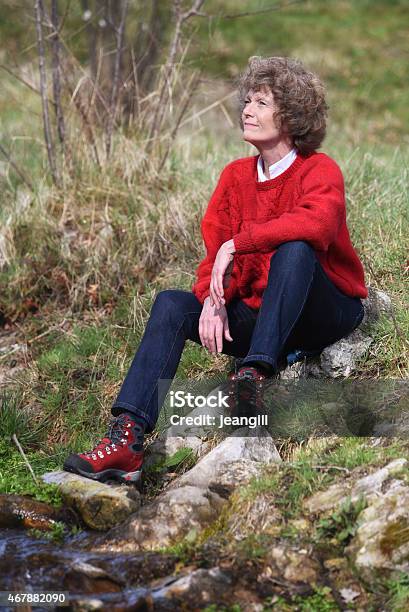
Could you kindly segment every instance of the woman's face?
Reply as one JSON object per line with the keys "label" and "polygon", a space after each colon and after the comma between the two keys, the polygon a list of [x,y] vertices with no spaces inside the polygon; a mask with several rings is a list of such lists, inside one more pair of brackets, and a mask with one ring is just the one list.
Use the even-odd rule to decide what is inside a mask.
{"label": "woman's face", "polygon": [[254,145],[275,146],[281,139],[281,131],[274,122],[273,113],[277,110],[271,90],[264,85],[260,90],[256,91],[250,90],[245,99],[245,105],[242,113],[243,133],[243,139]]}

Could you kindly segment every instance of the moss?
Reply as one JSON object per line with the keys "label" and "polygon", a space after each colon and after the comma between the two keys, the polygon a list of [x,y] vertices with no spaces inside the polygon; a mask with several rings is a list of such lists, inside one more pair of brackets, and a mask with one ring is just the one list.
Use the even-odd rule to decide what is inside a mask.
{"label": "moss", "polygon": [[409,524],[406,518],[401,518],[395,522],[388,525],[384,532],[384,534],[379,544],[382,553],[389,557],[390,557],[393,551],[409,542]]}

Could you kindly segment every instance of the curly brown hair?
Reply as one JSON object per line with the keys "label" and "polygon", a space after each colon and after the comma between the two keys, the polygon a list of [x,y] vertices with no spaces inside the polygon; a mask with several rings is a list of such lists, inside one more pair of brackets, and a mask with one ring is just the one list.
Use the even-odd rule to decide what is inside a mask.
{"label": "curly brown hair", "polygon": [[249,58],[247,68],[238,78],[237,82],[240,110],[240,125],[243,130],[242,114],[245,104],[245,100],[250,89],[257,92],[266,85],[271,91],[278,109],[274,114],[274,119],[278,127],[285,127],[297,148],[302,155],[307,154],[319,148],[325,137],[328,106],[325,100],[325,92],[324,85],[316,74],[307,70],[301,61],[286,57],[267,57],[253,56]]}

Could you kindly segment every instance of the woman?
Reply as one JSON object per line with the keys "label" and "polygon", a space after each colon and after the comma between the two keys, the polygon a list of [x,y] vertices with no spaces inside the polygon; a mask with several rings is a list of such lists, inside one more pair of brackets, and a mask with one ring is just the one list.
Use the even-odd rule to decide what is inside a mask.
{"label": "woman", "polygon": [[319,351],[352,332],[363,319],[362,299],[367,296],[362,265],[351,243],[346,221],[343,175],[336,162],[325,154],[317,152],[325,136],[327,107],[323,87],[317,76],[306,70],[300,61],[282,57],[263,58],[253,57],[239,81],[240,121],[244,140],[258,148],[259,155],[239,159],[227,165],[210,200],[201,225],[207,255],[197,268],[197,278],[190,292],[175,290],[160,291],[154,303],[143,338],[112,409],[114,419],[107,434],[91,452],[71,455],[64,464],[65,469],[101,481],[113,478],[126,481],[138,481],[141,475],[144,433],[153,431],[161,407],[177,368],[187,339],[201,344],[214,354],[222,352],[242,359],[238,379],[260,380],[278,371],[280,364],[289,352],[299,348],[309,351]]}

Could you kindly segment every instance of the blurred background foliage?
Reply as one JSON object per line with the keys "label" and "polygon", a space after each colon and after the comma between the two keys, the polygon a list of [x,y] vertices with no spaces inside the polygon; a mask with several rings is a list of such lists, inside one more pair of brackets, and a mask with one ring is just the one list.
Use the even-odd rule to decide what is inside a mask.
{"label": "blurred background foliage", "polygon": [[[206,0],[201,10],[209,17],[194,17],[187,29],[192,41],[185,60],[189,64],[199,68],[210,77],[229,81],[235,78],[251,55],[289,55],[300,58],[311,68],[317,70],[327,84],[332,116],[339,126],[346,126],[352,138],[358,127],[359,135],[371,142],[387,142],[399,144],[407,140],[409,109],[407,102],[407,85],[409,74],[408,6],[406,0],[311,0],[276,3],[266,0]],[[133,0],[129,6],[126,31],[126,48],[133,48],[137,58],[146,55],[140,69],[142,73],[149,63],[163,61],[173,24],[170,2]],[[65,6],[69,8],[64,21],[64,39],[79,61],[89,64],[99,45],[105,44],[105,53],[113,55],[114,43],[111,30],[104,22],[104,8],[110,2],[84,1],[60,3],[60,12],[65,16]],[[1,60],[3,64],[20,66],[35,59],[33,3],[28,0],[3,0],[0,15]],[[112,13],[118,20],[120,2],[114,2]],[[3,97],[0,109],[3,113],[11,101]],[[280,8],[274,11],[262,12],[275,4]]]}

